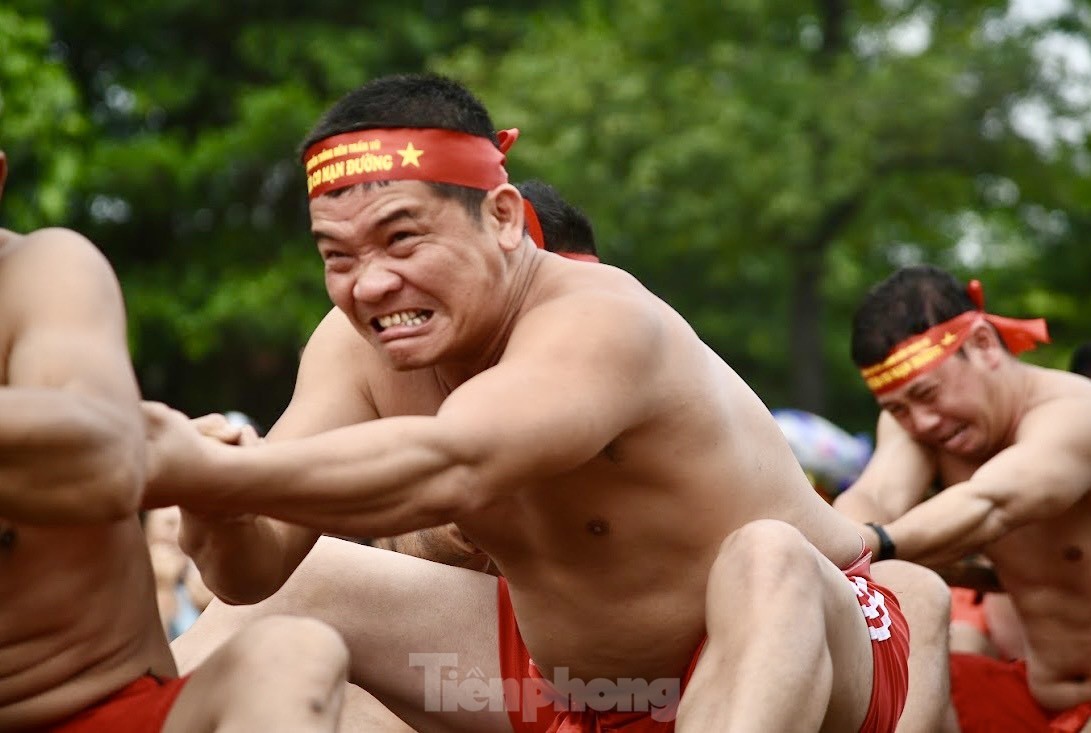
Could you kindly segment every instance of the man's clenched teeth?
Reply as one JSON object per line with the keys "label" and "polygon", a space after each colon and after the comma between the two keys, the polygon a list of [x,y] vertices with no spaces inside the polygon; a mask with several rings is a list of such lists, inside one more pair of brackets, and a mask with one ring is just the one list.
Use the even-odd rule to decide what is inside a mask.
{"label": "man's clenched teeth", "polygon": [[423,310],[406,310],[377,317],[372,319],[372,325],[380,332],[393,326],[403,325],[406,326],[419,326],[426,322],[432,315],[431,311]]}

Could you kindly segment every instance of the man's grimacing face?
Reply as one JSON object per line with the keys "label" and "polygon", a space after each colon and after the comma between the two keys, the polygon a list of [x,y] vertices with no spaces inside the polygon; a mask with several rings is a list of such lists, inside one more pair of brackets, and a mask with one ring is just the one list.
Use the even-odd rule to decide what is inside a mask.
{"label": "man's grimacing face", "polygon": [[324,195],[310,201],[312,232],[325,265],[325,282],[331,300],[348,318],[352,325],[380,351],[396,369],[420,368],[443,360],[471,358],[496,325],[499,291],[505,271],[500,239],[507,236],[504,225],[496,214],[491,191],[482,205],[481,219],[476,218],[457,201],[442,196],[422,181],[397,181],[376,185],[351,187],[337,196]]}
{"label": "man's grimacing face", "polygon": [[914,440],[926,446],[959,456],[972,457],[986,454],[994,437],[991,425],[992,412],[983,382],[983,374],[978,368],[976,355],[955,353],[949,356],[938,366],[897,389],[878,397],[879,406],[890,413]]}

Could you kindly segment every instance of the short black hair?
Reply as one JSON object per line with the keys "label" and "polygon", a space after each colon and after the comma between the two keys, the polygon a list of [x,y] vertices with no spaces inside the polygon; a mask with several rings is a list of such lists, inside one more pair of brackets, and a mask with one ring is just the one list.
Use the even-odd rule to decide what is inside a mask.
{"label": "short black hair", "polygon": [[964,285],[948,272],[931,265],[914,265],[900,268],[887,278],[871,288],[857,308],[852,321],[851,354],[855,364],[862,368],[881,362],[888,356],[893,347],[912,336],[923,333],[933,326],[976,308]]}
{"label": "short black hair", "polygon": [[565,200],[553,186],[539,180],[529,180],[514,185],[533,206],[542,229],[545,248],[551,252],[588,254],[597,256],[593,227],[588,217],[579,209]]}
{"label": "short black hair", "polygon": [[[484,105],[463,85],[449,78],[434,74],[399,74],[379,77],[344,95],[327,110],[305,137],[300,147],[300,157],[314,143],[340,133],[379,128],[431,128],[451,130],[482,137],[499,147],[499,141],[491,119]],[[475,216],[486,193],[478,189],[442,183],[428,183],[441,195],[458,200]]]}
{"label": "short black hair", "polygon": [[1072,372],[1091,378],[1091,340],[1078,346],[1073,352],[1069,369]]}

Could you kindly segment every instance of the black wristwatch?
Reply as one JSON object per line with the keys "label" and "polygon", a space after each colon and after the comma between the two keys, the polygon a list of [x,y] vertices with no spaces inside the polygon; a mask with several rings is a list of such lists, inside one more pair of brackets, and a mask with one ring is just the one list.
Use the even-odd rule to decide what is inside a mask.
{"label": "black wristwatch", "polygon": [[896,555],[896,546],[883,526],[877,523],[869,522],[865,524],[872,529],[876,534],[879,540],[879,548],[876,559],[878,561],[894,559]]}

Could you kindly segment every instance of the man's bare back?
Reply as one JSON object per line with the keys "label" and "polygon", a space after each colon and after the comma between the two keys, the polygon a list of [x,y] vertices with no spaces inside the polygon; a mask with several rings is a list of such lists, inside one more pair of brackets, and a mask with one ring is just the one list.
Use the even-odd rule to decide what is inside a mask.
{"label": "man's bare back", "polygon": [[[177,673],[162,631],[158,626],[150,563],[135,510],[136,493],[127,516],[102,516],[99,522],[49,527],[5,515],[0,504],[0,524],[7,539],[0,545],[0,586],[8,590],[0,607],[0,729],[29,726],[62,719],[146,673],[172,678]],[[50,333],[52,311],[65,308],[65,299],[82,307],[89,288],[75,283],[93,281],[92,292],[110,293],[116,286],[102,257],[82,237],[64,230],[42,230],[26,237],[0,230],[0,385],[30,388],[70,388],[79,392],[80,386],[54,383],[59,371],[32,353],[53,339],[79,338],[77,333]],[[48,457],[62,472],[69,435],[63,424],[57,424],[57,447]],[[78,522],[80,510],[92,514],[96,509],[72,506],[64,522]],[[81,358],[80,343],[73,343],[68,358]],[[124,362],[115,365],[122,376],[128,368]],[[42,281],[56,286],[47,291],[39,287]],[[111,296],[102,294],[104,307],[109,307]],[[39,507],[26,507],[28,514],[40,511]],[[135,390],[128,395],[135,406]]]}

